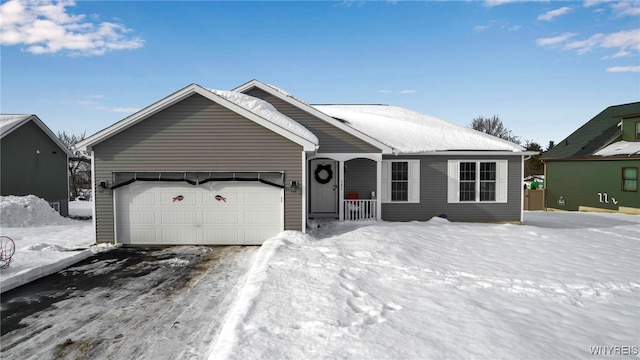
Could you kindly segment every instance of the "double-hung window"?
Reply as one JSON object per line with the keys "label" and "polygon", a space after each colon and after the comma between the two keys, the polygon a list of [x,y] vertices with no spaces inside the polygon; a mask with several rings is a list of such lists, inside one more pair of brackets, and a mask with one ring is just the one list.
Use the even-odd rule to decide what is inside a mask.
{"label": "double-hung window", "polygon": [[507,188],[508,180],[507,176],[508,160],[448,160],[448,203],[473,202],[496,202],[500,203],[507,202]]}
{"label": "double-hung window", "polygon": [[394,202],[403,203],[418,203],[420,200],[420,160],[382,160],[382,167],[381,201],[384,203]]}
{"label": "double-hung window", "polygon": [[622,167],[622,191],[638,192],[638,167]]}

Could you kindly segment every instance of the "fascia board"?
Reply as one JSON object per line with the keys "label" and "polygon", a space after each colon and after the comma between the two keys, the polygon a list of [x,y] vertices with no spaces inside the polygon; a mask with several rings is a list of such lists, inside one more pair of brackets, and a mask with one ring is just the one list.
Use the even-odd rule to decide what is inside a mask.
{"label": "fascia board", "polygon": [[254,79],[231,90],[234,91],[243,92],[255,87],[256,87],[290,104],[340,129],[361,140],[366,142],[375,147],[379,148],[383,154],[393,154],[395,149],[357,130],[345,125],[333,118],[316,109],[311,106],[291,97],[286,95],[259,81]]}

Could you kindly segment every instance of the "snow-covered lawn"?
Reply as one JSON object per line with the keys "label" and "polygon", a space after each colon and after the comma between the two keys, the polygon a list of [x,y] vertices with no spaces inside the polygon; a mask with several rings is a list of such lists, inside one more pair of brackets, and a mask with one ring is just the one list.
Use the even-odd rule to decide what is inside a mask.
{"label": "snow-covered lawn", "polygon": [[[221,332],[209,341],[209,348],[197,351],[214,359],[552,359],[589,358],[593,353],[639,357],[640,333],[640,215],[526,212],[524,225],[452,223],[438,217],[425,222],[397,223],[321,223],[307,234],[287,231],[268,241],[261,247],[229,312],[225,315]],[[0,273],[3,289],[18,277],[21,283],[27,280],[23,274],[66,265],[95,251],[90,221],[57,220],[63,223],[5,226],[5,218],[23,219],[2,207],[2,232],[13,237],[18,247],[12,265]],[[80,253],[70,250],[90,247]],[[204,307],[192,311],[209,311]]]}
{"label": "snow-covered lawn", "polygon": [[426,222],[400,223],[378,223],[357,228],[350,224],[331,224],[315,231],[315,236],[286,232],[264,244],[220,336],[214,344],[210,359],[555,359],[588,358],[595,352],[637,355],[640,344],[640,216],[615,214],[554,213],[530,212],[525,215],[527,226],[451,223],[437,217]]}

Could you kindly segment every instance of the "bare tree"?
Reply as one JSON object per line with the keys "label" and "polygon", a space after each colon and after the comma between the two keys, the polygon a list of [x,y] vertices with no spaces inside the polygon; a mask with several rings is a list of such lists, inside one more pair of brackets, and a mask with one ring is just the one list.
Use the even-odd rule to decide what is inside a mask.
{"label": "bare tree", "polygon": [[520,138],[512,134],[511,130],[508,130],[498,116],[499,115],[494,115],[490,118],[486,118],[481,116],[474,118],[470,126],[470,127],[474,129],[499,138],[519,144],[520,144]]}
{"label": "bare tree", "polygon": [[75,145],[86,138],[86,131],[79,135],[69,134],[63,131],[57,133],[57,136],[62,143],[70,150],[73,156],[69,158],[68,168],[71,193],[70,199],[74,200],[80,196],[82,189],[86,187],[90,183],[91,175],[91,158],[86,152],[73,149]]}

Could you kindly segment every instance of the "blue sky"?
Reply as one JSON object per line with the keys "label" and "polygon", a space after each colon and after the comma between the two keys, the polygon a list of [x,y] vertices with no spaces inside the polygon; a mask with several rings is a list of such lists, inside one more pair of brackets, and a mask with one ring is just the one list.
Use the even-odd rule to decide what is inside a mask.
{"label": "blue sky", "polygon": [[1,113],[35,113],[54,131],[91,134],[192,83],[215,89],[230,89],[253,79],[278,86],[309,103],[385,103],[404,107],[466,126],[476,117],[498,115],[506,126],[523,140],[533,140],[545,147],[551,139],[558,142],[610,105],[640,101],[640,1],[513,1],[507,0],[442,2],[368,1],[330,2],[102,1],[3,0],[0,12],[1,74]]}

